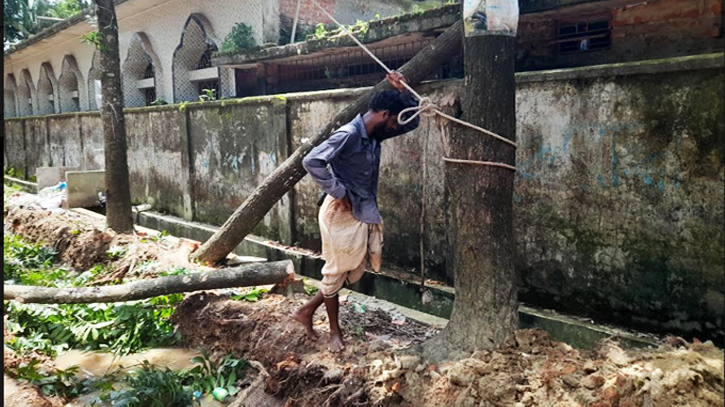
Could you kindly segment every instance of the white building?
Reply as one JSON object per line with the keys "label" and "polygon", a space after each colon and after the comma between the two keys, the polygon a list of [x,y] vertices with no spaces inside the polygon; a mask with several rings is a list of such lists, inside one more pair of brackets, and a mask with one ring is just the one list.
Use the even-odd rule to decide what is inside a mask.
{"label": "white building", "polygon": [[[122,77],[124,86],[124,102],[126,107],[145,106],[158,98],[171,103],[197,100],[203,89],[216,89],[216,97],[235,97],[234,69],[211,67],[211,53],[221,48],[222,41],[238,22],[251,27],[256,44],[279,43],[281,30],[288,29],[297,10],[297,0],[117,0],[116,11],[118,19]],[[4,88],[5,118],[91,110],[96,110],[100,99],[100,54],[92,44],[82,42],[83,36],[95,30],[87,16],[78,15],[55,25],[17,45],[4,54]],[[371,18],[373,13],[385,16],[400,13],[410,9],[412,0],[394,2],[351,0],[317,0],[344,23],[353,23],[358,18]],[[300,23],[330,22],[310,0],[302,0],[299,16]],[[425,2],[428,7],[442,4],[438,0]]]}

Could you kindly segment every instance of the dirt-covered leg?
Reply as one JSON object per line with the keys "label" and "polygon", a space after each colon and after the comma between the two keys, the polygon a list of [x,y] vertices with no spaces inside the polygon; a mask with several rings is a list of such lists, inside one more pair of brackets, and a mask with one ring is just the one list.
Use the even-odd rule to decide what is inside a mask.
{"label": "dirt-covered leg", "polygon": [[326,307],[330,324],[330,332],[331,338],[329,347],[332,352],[341,352],[344,348],[344,343],[342,334],[339,325],[339,320],[338,316],[339,312],[339,296],[335,295],[334,297],[328,298],[324,298],[324,302]]}
{"label": "dirt-covered leg", "polygon": [[313,328],[313,316],[318,307],[323,303],[323,297],[321,291],[318,291],[314,297],[296,311],[293,316],[297,320],[305,326],[307,333],[310,339],[317,340],[317,335]]}

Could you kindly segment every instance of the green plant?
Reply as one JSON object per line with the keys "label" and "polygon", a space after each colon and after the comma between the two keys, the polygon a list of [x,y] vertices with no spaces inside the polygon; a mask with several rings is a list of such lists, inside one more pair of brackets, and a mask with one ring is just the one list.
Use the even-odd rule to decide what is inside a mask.
{"label": "green plant", "polygon": [[184,407],[191,406],[194,402],[191,386],[184,384],[187,374],[172,371],[168,368],[161,369],[144,360],[139,368],[133,370],[123,378],[124,389],[116,391],[106,391],[92,401],[91,405],[108,402],[115,406],[136,407]]}
{"label": "green plant", "polygon": [[215,94],[217,90],[213,89],[202,89],[203,94],[199,96],[199,100],[202,102],[209,101],[213,101],[217,99]]}
{"label": "green plant", "polygon": [[168,103],[165,99],[161,98],[158,98],[156,99],[149,104],[152,106],[156,106],[167,105]]}
{"label": "green plant", "polygon": [[369,26],[368,22],[360,21],[362,20],[357,20],[355,24],[347,27],[348,29],[351,33],[355,33],[357,32],[363,35],[367,33]]}
{"label": "green plant", "polygon": [[9,301],[5,301],[5,312],[8,317],[5,323],[9,331],[18,336],[16,340],[6,340],[4,344],[17,352],[36,350],[53,356],[63,347],[78,348],[86,350],[103,350],[126,354],[150,347],[172,345],[178,342],[178,336],[169,320],[174,311],[175,305],[183,300],[183,294],[175,294],[142,301],[110,304],[68,304],[60,305],[26,304]]}
{"label": "green plant", "polygon": [[230,355],[227,355],[217,363],[211,360],[207,352],[203,349],[202,356],[195,357],[192,362],[200,364],[188,372],[193,381],[192,388],[203,393],[209,394],[216,388],[221,387],[226,389],[231,396],[235,396],[238,391],[236,384],[237,380],[244,378],[249,367],[249,362],[245,359],[237,359]]}
{"label": "green plant", "polygon": [[315,28],[314,34],[314,38],[317,39],[321,39],[327,36],[328,32],[324,23],[318,23]]}
{"label": "green plant", "polygon": [[24,172],[23,170],[12,167],[6,167],[4,170],[5,175],[8,175],[9,177],[23,179],[24,177]]}
{"label": "green plant", "polygon": [[5,184],[4,187],[4,194],[5,198],[6,198],[15,194],[21,191],[22,190],[18,187],[14,185],[9,185]]}
{"label": "green plant", "polygon": [[164,230],[159,233],[159,234],[152,237],[151,240],[155,242],[157,242],[162,241],[165,237],[169,236],[169,233],[165,230]]}
{"label": "green plant", "polygon": [[95,46],[97,50],[104,52],[108,51],[107,46],[102,42],[101,37],[99,31],[92,31],[80,37],[82,43],[91,44]]}
{"label": "green plant", "polygon": [[252,28],[248,25],[244,23],[237,23],[223,41],[221,51],[224,52],[231,52],[255,48],[257,45],[256,41],[254,37]]}
{"label": "green plant", "polygon": [[72,280],[71,285],[75,287],[83,286],[94,279],[98,275],[109,271],[110,267],[107,265],[95,265],[95,266],[79,275]]}
{"label": "green plant", "polygon": [[237,295],[232,296],[231,299],[236,300],[245,300],[251,302],[255,302],[259,300],[263,295],[270,290],[263,288],[252,287],[243,294]]}
{"label": "green plant", "polygon": [[303,278],[303,287],[305,292],[308,296],[312,296],[316,294],[319,289],[318,287],[312,284],[308,283],[306,279]]}
{"label": "green plant", "polygon": [[37,244],[31,244],[26,242],[18,236],[9,234],[5,234],[4,239],[4,280],[19,279],[29,270],[46,269],[53,265],[57,254],[50,248]]}
{"label": "green plant", "polygon": [[163,271],[159,273],[158,272],[158,276],[175,276],[188,274],[192,272],[192,271],[187,269],[183,267],[178,267],[167,271]]}
{"label": "green plant", "polygon": [[74,397],[84,393],[89,383],[75,379],[78,371],[78,367],[74,366],[64,370],[58,369],[51,373],[39,370],[40,360],[34,358],[26,365],[22,365],[16,368],[12,368],[6,369],[6,373],[12,377],[17,379],[24,380],[38,387],[45,396],[60,396],[68,398]]}
{"label": "green plant", "polygon": [[107,252],[106,252],[109,258],[114,261],[122,258],[127,254],[127,250],[129,250],[125,247],[119,246],[111,246]]}
{"label": "green plant", "polygon": [[418,5],[416,4],[417,5],[413,5],[411,9],[411,14],[419,14],[423,13],[424,10]]}

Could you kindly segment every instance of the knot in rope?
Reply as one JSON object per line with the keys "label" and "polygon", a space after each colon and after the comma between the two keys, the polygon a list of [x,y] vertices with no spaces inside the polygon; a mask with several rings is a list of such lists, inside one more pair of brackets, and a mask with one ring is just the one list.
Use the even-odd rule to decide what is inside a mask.
{"label": "knot in rope", "polygon": [[[433,103],[429,97],[422,97],[419,101],[419,105],[403,109],[398,116],[398,123],[403,126],[406,125],[412,121],[418,116],[421,115],[425,117],[431,117],[436,115],[438,109],[437,105]],[[406,119],[403,119],[404,115],[410,112],[414,112],[411,116]]]}

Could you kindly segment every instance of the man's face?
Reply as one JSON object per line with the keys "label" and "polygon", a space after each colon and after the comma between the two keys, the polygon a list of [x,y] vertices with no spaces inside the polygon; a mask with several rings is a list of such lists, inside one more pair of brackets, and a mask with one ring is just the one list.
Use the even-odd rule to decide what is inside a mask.
{"label": "man's face", "polygon": [[395,132],[398,127],[398,123],[397,116],[388,114],[388,116],[386,120],[385,129],[387,135],[391,135]]}
{"label": "man's face", "polygon": [[391,114],[386,110],[377,113],[381,116],[379,116],[379,123],[375,129],[375,137],[379,138],[386,135],[389,136],[393,134],[396,130],[398,126],[397,116]]}

